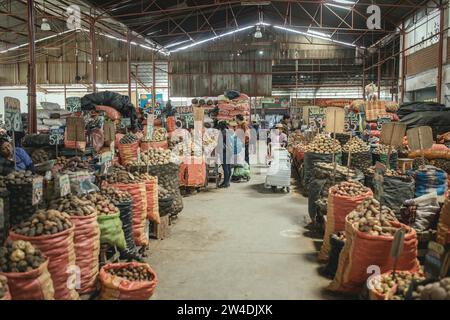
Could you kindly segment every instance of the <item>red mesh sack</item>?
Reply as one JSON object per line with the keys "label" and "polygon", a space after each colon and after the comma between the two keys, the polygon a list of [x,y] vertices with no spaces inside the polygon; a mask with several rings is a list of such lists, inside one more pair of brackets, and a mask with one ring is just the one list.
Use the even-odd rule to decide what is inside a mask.
{"label": "red mesh sack", "polygon": [[55,293],[55,300],[78,300],[79,296],[75,289],[69,288],[68,283],[70,275],[70,268],[74,268],[76,266],[76,262],[74,242],[74,227],[72,226],[71,228],[55,234],[35,237],[29,237],[18,234],[11,231],[8,238],[14,241],[19,240],[29,241],[31,243],[43,253],[49,259],[48,270],[51,276]]}
{"label": "red mesh sack", "polygon": [[[158,282],[156,274],[148,264],[133,262],[129,263],[123,263],[107,264],[101,268],[99,278],[101,286],[100,300],[147,300],[151,298],[156,288]],[[149,281],[132,281],[113,275],[108,272],[110,270],[115,270],[124,268],[130,266],[144,266],[153,276],[153,280]]]}
{"label": "red mesh sack", "polygon": [[120,159],[121,164],[126,166],[127,165],[131,162],[137,160],[138,156],[139,142],[136,142],[132,144],[121,144],[119,143],[118,147]]}
{"label": "red mesh sack", "polygon": [[49,261],[48,259],[43,263],[38,268],[28,272],[12,273],[6,273],[0,272],[0,275],[5,276],[8,280],[9,291],[12,299],[17,300],[54,300],[54,296],[55,294],[51,277],[48,268]]}
{"label": "red mesh sack", "polygon": [[98,111],[104,111],[107,117],[112,120],[114,121],[122,119],[121,118],[121,114],[115,109],[111,107],[107,106],[104,106],[98,105],[94,108]]}

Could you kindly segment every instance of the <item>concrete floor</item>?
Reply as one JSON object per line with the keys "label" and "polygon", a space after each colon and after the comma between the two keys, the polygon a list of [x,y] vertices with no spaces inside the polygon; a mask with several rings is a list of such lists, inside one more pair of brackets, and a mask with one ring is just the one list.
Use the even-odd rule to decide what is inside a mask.
{"label": "concrete floor", "polygon": [[334,297],[324,290],[331,281],[319,275],[316,257],[321,241],[311,238],[308,230],[304,228],[308,223],[307,200],[294,189],[290,194],[276,193],[264,189],[264,172],[257,172],[265,169],[256,169],[250,183],[235,184],[229,189],[213,189],[183,199],[185,207],[178,220],[171,228],[171,234],[167,239],[160,241],[152,241],[149,262],[154,268],[158,276],[159,282],[156,292],[152,299],[190,299],[194,300],[221,299],[271,299],[296,300],[333,299]]}

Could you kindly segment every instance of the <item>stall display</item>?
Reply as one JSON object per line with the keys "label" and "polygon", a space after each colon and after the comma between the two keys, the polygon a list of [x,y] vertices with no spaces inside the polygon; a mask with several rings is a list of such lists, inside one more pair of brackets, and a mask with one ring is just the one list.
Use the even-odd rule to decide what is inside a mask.
{"label": "stall display", "polygon": [[[372,157],[370,151],[370,146],[362,140],[356,137],[354,137],[347,142],[343,147],[342,162],[345,166],[349,164],[350,168],[355,169],[359,169],[357,170],[363,171],[372,165]],[[349,161],[349,156],[350,158],[350,164]]]}
{"label": "stall display", "polygon": [[444,171],[433,166],[424,166],[416,170],[414,174],[415,186],[415,196],[418,197],[434,192],[439,196],[444,196],[448,189],[447,178],[447,173]]}
{"label": "stall display", "polygon": [[11,300],[11,296],[9,292],[9,288],[7,282],[7,278],[3,276],[0,276],[0,301],[2,301]]}
{"label": "stall display", "polygon": [[[54,292],[53,283],[48,268],[49,260],[44,256],[40,250],[27,241],[18,240],[16,241],[7,241],[4,247],[0,247],[0,283],[2,278],[7,279],[9,290],[13,300],[54,300]],[[1,299],[1,282],[0,284],[0,301]]]}

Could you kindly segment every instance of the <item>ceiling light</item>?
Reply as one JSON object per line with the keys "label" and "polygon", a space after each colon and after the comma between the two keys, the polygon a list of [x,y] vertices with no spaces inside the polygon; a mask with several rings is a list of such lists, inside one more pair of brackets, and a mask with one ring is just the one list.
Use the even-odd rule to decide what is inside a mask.
{"label": "ceiling light", "polygon": [[324,33],[317,31],[309,29],[307,33],[310,34],[324,37],[331,38],[331,35],[329,34]]}
{"label": "ceiling light", "polygon": [[44,31],[51,31],[51,27],[46,18],[43,18],[42,21],[41,26],[41,30]]}
{"label": "ceiling light", "polygon": [[263,55],[264,53],[263,49],[262,51],[261,49],[258,53],[260,54],[258,55]]}
{"label": "ceiling light", "polygon": [[271,1],[257,1],[247,0],[243,0],[242,2],[241,0],[241,5],[244,6],[261,6],[270,5],[271,3]]}
{"label": "ceiling light", "polygon": [[341,0],[332,0],[335,2],[343,4],[352,5],[356,4],[356,2],[355,1]]}
{"label": "ceiling light", "polygon": [[254,35],[255,38],[258,39],[262,38],[263,36],[259,26],[257,26],[256,29],[256,31]]}
{"label": "ceiling light", "polygon": [[329,6],[338,8],[347,10],[351,10],[351,8],[349,7],[347,7],[339,5],[327,3],[325,3],[325,6]]}

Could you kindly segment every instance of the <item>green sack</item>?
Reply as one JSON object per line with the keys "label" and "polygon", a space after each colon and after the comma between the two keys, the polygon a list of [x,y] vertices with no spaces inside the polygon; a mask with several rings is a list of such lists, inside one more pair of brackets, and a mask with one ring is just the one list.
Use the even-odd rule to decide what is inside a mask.
{"label": "green sack", "polygon": [[120,214],[114,214],[110,215],[106,215],[98,216],[97,218],[101,233],[100,238],[100,244],[108,244],[112,246],[116,246],[120,250],[126,249],[126,245],[124,233],[122,229],[122,223],[120,219]]}

